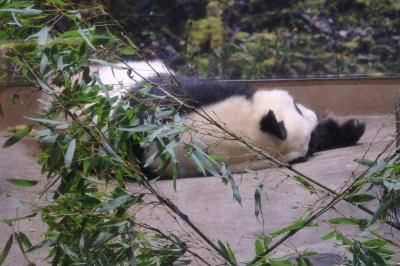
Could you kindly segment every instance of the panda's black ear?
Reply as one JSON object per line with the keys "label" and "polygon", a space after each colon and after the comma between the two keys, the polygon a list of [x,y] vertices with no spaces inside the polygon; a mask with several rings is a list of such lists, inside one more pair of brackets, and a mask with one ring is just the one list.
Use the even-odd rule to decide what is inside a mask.
{"label": "panda's black ear", "polygon": [[270,110],[267,115],[263,116],[263,117],[260,122],[260,129],[265,132],[275,136],[281,140],[286,140],[287,136],[287,132],[285,127],[283,121],[278,122],[273,111]]}

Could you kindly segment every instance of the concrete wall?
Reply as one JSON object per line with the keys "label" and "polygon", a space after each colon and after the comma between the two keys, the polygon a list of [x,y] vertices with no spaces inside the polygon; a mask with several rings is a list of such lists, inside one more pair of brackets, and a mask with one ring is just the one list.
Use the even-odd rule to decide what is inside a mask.
{"label": "concrete wall", "polygon": [[313,109],[318,112],[327,113],[331,112],[337,115],[375,115],[390,114],[394,113],[396,102],[396,93],[400,88],[400,78],[336,78],[334,79],[314,79],[292,80],[265,80],[247,81],[259,88],[269,88],[274,87],[285,88],[290,91],[297,101]]}
{"label": "concrete wall", "polygon": [[[395,111],[396,93],[400,88],[400,78],[340,78],[328,79],[266,80],[228,81],[225,82],[247,82],[259,88],[285,88],[295,97],[296,101],[302,103],[320,113],[342,115],[374,115],[391,114]],[[37,98],[44,97],[43,93],[29,86],[6,86],[0,86],[0,101],[5,115],[4,119],[0,120],[0,129],[10,126],[24,124],[29,122],[22,117],[34,115],[38,108]],[[14,94],[18,94],[20,98],[15,107],[11,105],[11,100]]]}
{"label": "concrete wall", "polygon": [[[34,116],[38,110],[39,104],[37,100],[39,98],[44,98],[44,94],[36,88],[34,88],[27,86],[9,86],[0,88],[0,102],[3,110],[4,116],[3,120],[0,117],[0,130],[10,126],[25,124],[29,124],[29,120],[25,119],[24,116]],[[14,106],[12,104],[12,98],[16,93],[19,97]]]}

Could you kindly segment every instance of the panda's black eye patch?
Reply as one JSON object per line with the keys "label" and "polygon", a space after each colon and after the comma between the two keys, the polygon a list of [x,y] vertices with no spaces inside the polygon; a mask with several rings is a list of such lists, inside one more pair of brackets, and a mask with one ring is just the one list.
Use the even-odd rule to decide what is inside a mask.
{"label": "panda's black eye patch", "polygon": [[296,103],[294,103],[295,108],[299,114],[303,116],[303,114],[300,109]]}
{"label": "panda's black eye patch", "polygon": [[273,111],[271,110],[270,110],[267,115],[263,116],[263,117],[260,122],[260,130],[275,136],[281,140],[283,141],[286,140],[287,136],[287,131],[283,121],[278,122]]}

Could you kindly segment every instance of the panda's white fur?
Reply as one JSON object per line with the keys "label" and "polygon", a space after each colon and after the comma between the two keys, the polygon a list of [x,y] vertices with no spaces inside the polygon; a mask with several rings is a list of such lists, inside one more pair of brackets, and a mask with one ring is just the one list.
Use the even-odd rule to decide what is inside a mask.
{"label": "panda's white fur", "polygon": [[[173,74],[173,72],[169,69],[159,60],[144,62],[146,61],[130,61],[123,63],[112,64],[112,67],[106,66],[91,66],[91,72],[97,72],[99,76],[101,82],[105,85],[109,85],[113,86],[113,90],[109,93],[113,95],[121,97],[133,86],[158,74]],[[128,74],[128,70],[131,70],[129,76]]]}
{"label": "panda's white fur", "polygon": [[[258,89],[251,98],[241,95],[230,96],[213,104],[201,106],[201,111],[223,125],[230,131],[280,160],[288,162],[303,156],[307,154],[311,133],[317,125],[317,117],[313,111],[297,103],[298,112],[293,99],[286,91],[278,89],[269,90],[265,89]],[[256,170],[270,166],[269,161],[259,160],[257,156],[225,133],[209,123],[199,114],[191,112],[182,116],[183,121],[186,125],[191,126],[194,130],[183,134],[175,150],[176,158],[179,163],[179,171],[178,175],[183,177],[199,175],[194,162],[187,155],[183,143],[189,143],[196,139],[207,145],[207,153],[225,156],[232,172],[240,172],[246,169]],[[125,64],[118,64],[117,69],[103,66],[96,68],[103,84],[114,86],[113,93],[123,95],[129,87],[149,78],[156,76],[156,72],[160,74],[168,74],[172,73],[161,61],[151,61],[149,62],[129,62]],[[260,130],[260,121],[269,111],[273,112],[277,120],[283,122],[287,132],[286,140],[281,140],[274,136]],[[151,145],[144,153],[145,159],[152,155],[157,149],[155,145]],[[150,164],[150,169],[157,169],[160,163],[159,159]],[[163,175],[172,176],[172,167],[168,167]],[[127,75],[127,68],[133,68],[132,78]]]}
{"label": "panda's white fur", "polygon": [[[117,101],[113,103],[115,107],[123,98],[130,89],[137,84],[157,75],[164,74],[174,75],[173,71],[168,68],[160,60],[155,60],[153,61],[132,61],[109,64],[110,65],[90,65],[89,68],[91,74],[97,74],[99,81],[102,84],[108,86],[112,86],[111,90],[107,91],[107,93],[103,92],[98,93],[105,98],[107,94],[112,97],[117,97]],[[72,78],[73,83],[82,79],[82,72]],[[91,103],[83,107],[83,110],[91,106]],[[109,115],[113,116],[115,111],[113,109]],[[81,110],[75,110],[79,114]],[[61,87],[58,91],[62,91]]]}
{"label": "panda's white fur", "polygon": [[[199,174],[194,163],[185,152],[184,143],[191,143],[194,139],[207,144],[207,154],[222,155],[226,158],[231,171],[235,173],[248,169],[256,170],[266,168],[271,166],[270,162],[258,158],[255,154],[228,135],[222,130],[205,120],[201,114],[206,114],[211,118],[225,127],[231,132],[280,160],[288,162],[306,155],[311,134],[317,123],[317,118],[314,112],[301,105],[297,104],[303,115],[296,110],[292,97],[285,90],[266,90],[260,89],[254,94],[252,99],[248,99],[244,96],[234,96],[217,103],[203,107],[200,113],[190,113],[182,117],[186,125],[191,126],[194,130],[183,134],[175,150],[176,158],[179,163],[179,176],[195,176]],[[287,139],[283,141],[272,135],[260,130],[260,121],[271,109],[278,121],[283,121],[287,132]],[[151,156],[157,149],[154,144],[145,154],[145,158]],[[172,175],[172,170],[169,166],[164,173],[167,177]],[[157,160],[150,166],[155,169],[159,166],[160,162]]]}

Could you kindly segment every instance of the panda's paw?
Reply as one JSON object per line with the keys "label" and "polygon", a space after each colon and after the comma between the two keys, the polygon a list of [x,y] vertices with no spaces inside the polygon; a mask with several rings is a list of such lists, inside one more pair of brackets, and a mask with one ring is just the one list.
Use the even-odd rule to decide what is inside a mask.
{"label": "panda's paw", "polygon": [[307,162],[308,161],[308,157],[312,156],[312,154],[308,154],[306,155],[308,156],[300,157],[289,162],[290,165],[301,163]]}
{"label": "panda's paw", "polygon": [[347,121],[341,126],[342,130],[342,134],[344,137],[345,145],[352,145],[356,144],[363,134],[364,134],[366,126],[365,122],[361,120],[357,119],[351,119]]}

